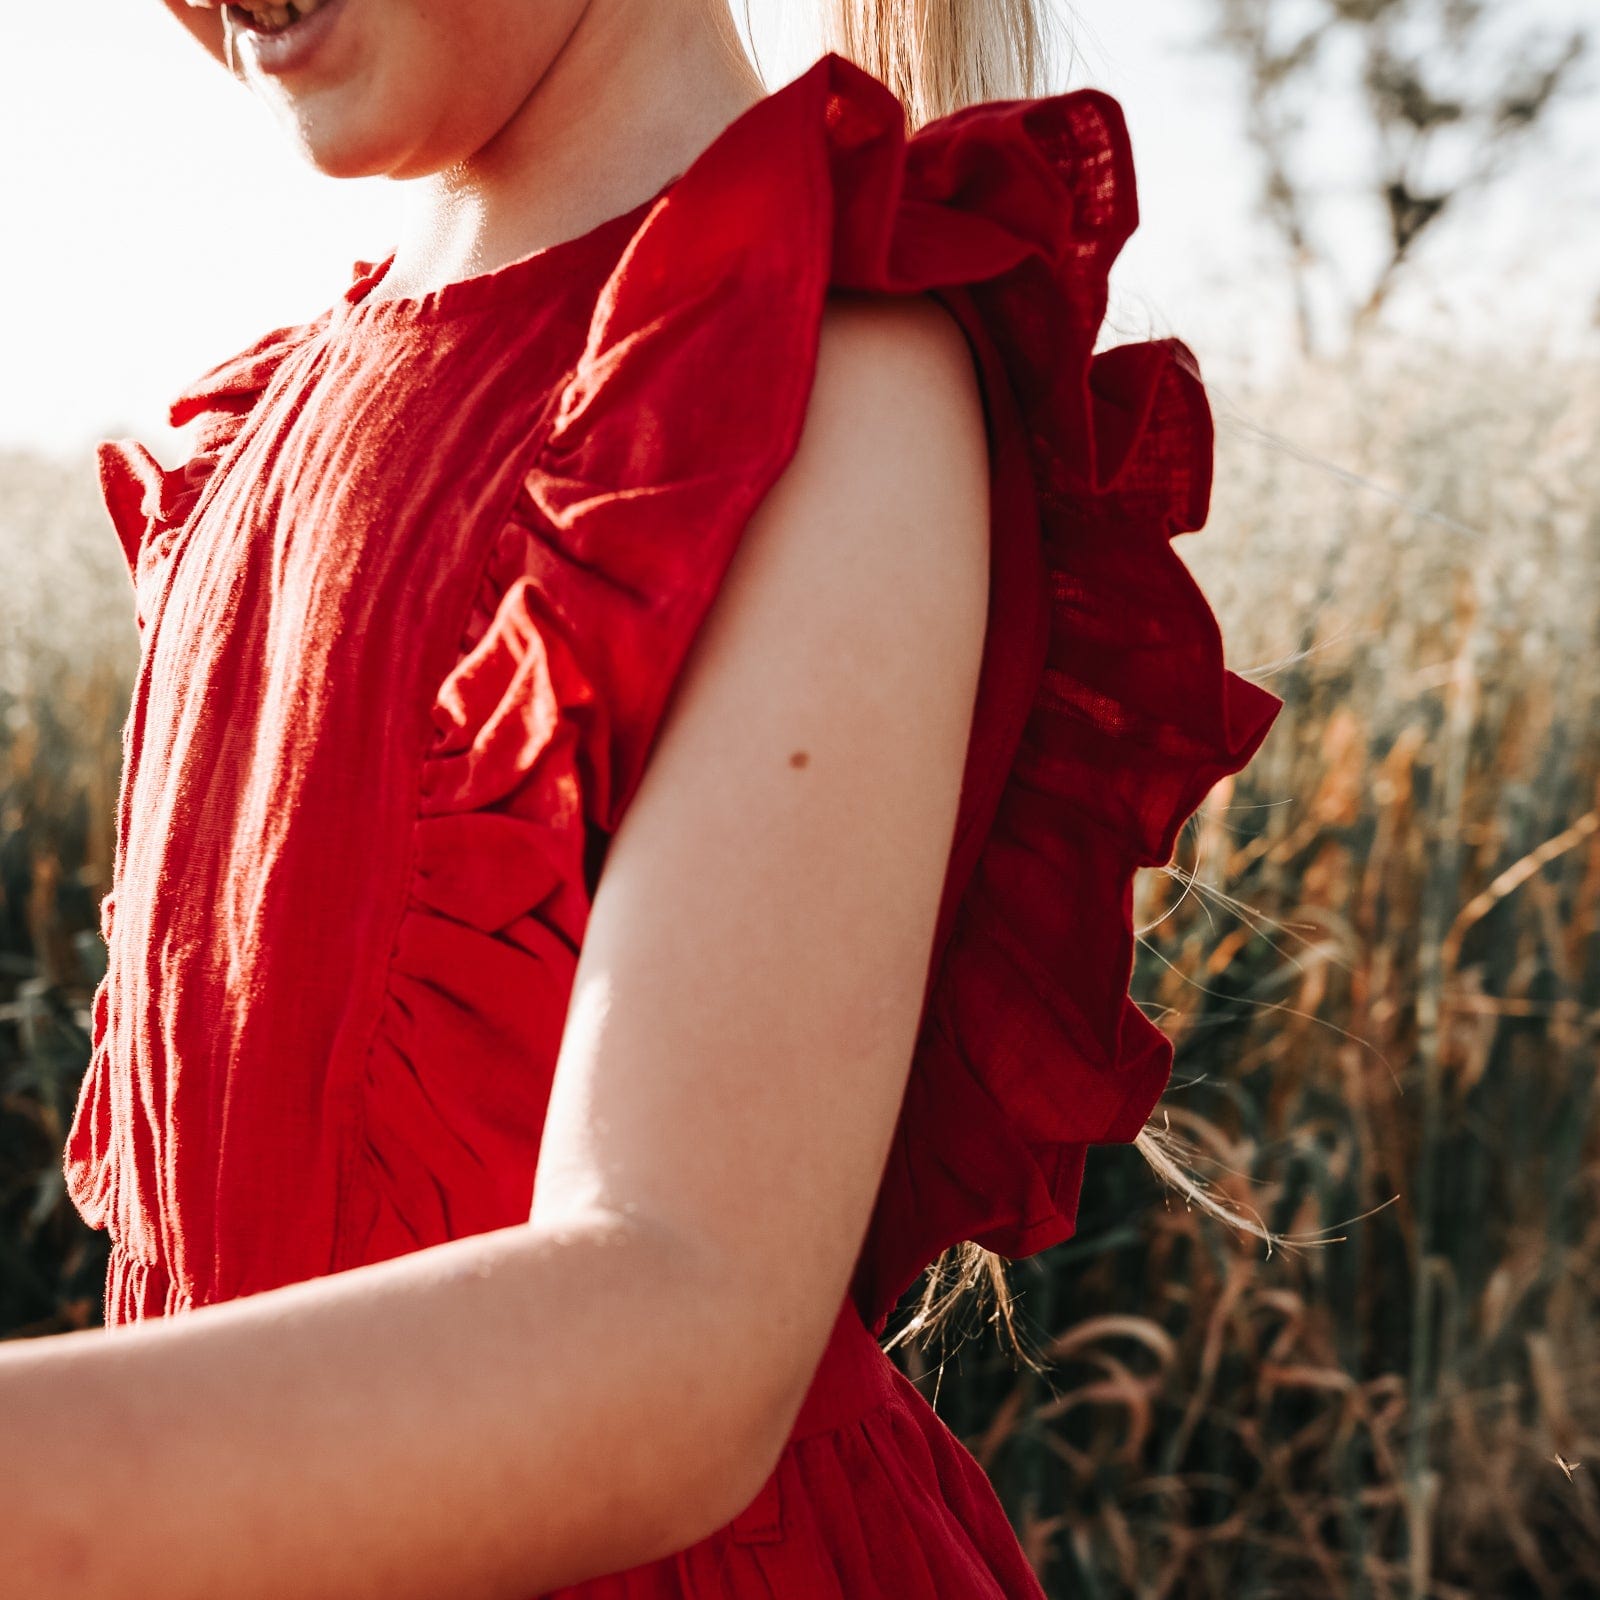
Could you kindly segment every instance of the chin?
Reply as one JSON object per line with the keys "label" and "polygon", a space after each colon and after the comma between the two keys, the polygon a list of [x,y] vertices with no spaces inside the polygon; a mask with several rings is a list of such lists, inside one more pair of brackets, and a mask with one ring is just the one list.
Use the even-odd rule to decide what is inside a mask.
{"label": "chin", "polygon": [[293,140],[302,157],[319,173],[330,178],[349,179],[382,176],[399,176],[385,157],[381,144],[364,143],[345,139],[328,139],[297,129]]}
{"label": "chin", "polygon": [[394,129],[367,124],[357,119],[315,114],[304,107],[293,112],[278,111],[279,125],[305,161],[323,175],[335,178],[359,178],[379,176],[402,178],[421,175],[432,167],[425,163],[418,165],[416,151],[395,137]]}
{"label": "chin", "polygon": [[448,115],[445,109],[416,97],[392,97],[379,93],[329,93],[294,98],[262,96],[279,128],[306,161],[319,172],[333,178],[386,177],[399,180],[422,178],[469,159],[475,148],[491,138],[495,128]]}

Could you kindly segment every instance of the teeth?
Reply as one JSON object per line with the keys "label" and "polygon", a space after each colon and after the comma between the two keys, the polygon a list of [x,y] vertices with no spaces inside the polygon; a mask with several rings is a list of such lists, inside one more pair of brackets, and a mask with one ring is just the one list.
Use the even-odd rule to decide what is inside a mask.
{"label": "teeth", "polygon": [[248,0],[248,3],[236,4],[235,8],[246,13],[254,27],[265,32],[280,31],[321,9],[326,0],[287,0],[281,4],[270,3],[270,0]]}

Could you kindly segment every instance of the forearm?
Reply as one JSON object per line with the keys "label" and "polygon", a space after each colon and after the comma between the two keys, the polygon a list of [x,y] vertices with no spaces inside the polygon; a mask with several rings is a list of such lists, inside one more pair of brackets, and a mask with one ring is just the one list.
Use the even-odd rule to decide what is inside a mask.
{"label": "forearm", "polygon": [[156,1323],[0,1347],[0,1449],[16,1479],[0,1501],[1,1590],[62,1600],[252,1597],[529,1600],[545,1590],[652,1559],[710,1532],[739,1510],[782,1417],[729,1397],[749,1392],[728,1378],[733,1353],[705,1349],[709,1281],[691,1256],[641,1228],[589,1228],[553,1238],[526,1226],[499,1231]]}

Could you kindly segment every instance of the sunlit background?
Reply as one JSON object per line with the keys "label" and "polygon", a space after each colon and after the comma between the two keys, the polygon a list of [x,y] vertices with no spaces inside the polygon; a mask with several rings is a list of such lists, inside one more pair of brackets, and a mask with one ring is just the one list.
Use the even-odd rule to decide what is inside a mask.
{"label": "sunlit background", "polygon": [[[191,42],[155,0],[77,0],[7,7],[0,29],[0,114],[7,236],[0,267],[7,309],[0,366],[0,445],[65,452],[102,433],[134,430],[160,446],[165,402],[193,376],[270,327],[311,316],[343,290],[351,261],[388,253],[402,188],[385,180],[329,180],[305,168],[260,108]],[[1080,0],[1064,23],[1059,88],[1097,86],[1118,96],[1129,117],[1144,219],[1117,272],[1111,324],[1119,338],[1178,332],[1219,379],[1274,365],[1291,336],[1281,246],[1256,218],[1261,169],[1246,142],[1237,63],[1200,45],[1216,10],[1209,0]],[[1574,96],[1516,156],[1516,170],[1426,240],[1427,273],[1406,284],[1390,314],[1408,326],[1447,321],[1463,338],[1567,342],[1594,329],[1600,264],[1600,106]],[[1324,241],[1341,274],[1358,282],[1380,246],[1372,210],[1355,191],[1369,136],[1334,96],[1318,110],[1309,154],[1326,183]],[[787,81],[817,53],[806,0],[753,0],[756,49],[770,86]],[[1543,17],[1554,27],[1592,10],[1594,0],[1517,0],[1517,28]]]}

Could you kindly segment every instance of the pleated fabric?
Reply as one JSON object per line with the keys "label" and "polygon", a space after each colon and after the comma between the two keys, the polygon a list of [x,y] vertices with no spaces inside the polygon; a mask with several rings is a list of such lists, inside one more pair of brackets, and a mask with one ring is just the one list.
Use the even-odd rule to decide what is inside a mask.
{"label": "pleated fabric", "polygon": [[1129,139],[1116,101],[1096,91],[970,107],[907,136],[898,101],[870,75],[831,54],[744,114],[659,194],[585,234],[496,271],[409,299],[371,299],[390,262],[361,264],[344,295],[310,323],[274,330],[181,395],[171,416],[197,426],[193,455],[172,471],[131,440],[101,446],[104,497],[132,576],[142,656],[126,727],[114,884],[100,906],[109,970],[94,999],[94,1048],[64,1155],[69,1192],[85,1220],[112,1233],[107,1321],[166,1315],[524,1221],[572,979],[608,844],[636,791],[682,668],[751,516],[797,447],[829,293],[931,294],[964,329],[982,385],[992,468],[989,626],[962,792],[907,1093],[853,1282],[788,1450],[747,1513],[679,1557],[562,1592],[569,1597],[810,1596],[890,1600],[1041,1593],[983,1472],[876,1346],[889,1310],[931,1259],[962,1238],[1019,1258],[1071,1236],[1088,1146],[1133,1139],[1168,1081],[1171,1046],[1129,998],[1134,871],[1170,860],[1178,831],[1214,783],[1251,759],[1280,702],[1226,669],[1215,619],[1171,542],[1205,523],[1213,473],[1211,417],[1193,354],[1174,338],[1095,352],[1111,264],[1138,220]]}

